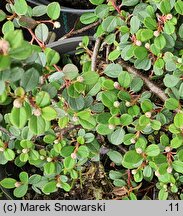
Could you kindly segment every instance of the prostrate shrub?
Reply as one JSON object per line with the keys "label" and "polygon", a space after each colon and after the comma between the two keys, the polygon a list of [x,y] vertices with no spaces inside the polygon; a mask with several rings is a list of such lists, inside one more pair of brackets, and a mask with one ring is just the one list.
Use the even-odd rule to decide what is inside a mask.
{"label": "prostrate shrub", "polygon": [[[60,57],[57,52],[45,46],[48,34],[48,29],[45,21],[35,21],[34,15],[41,15],[46,12],[51,19],[47,23],[54,23],[59,16],[59,7],[57,3],[52,3],[47,6],[39,6],[32,9],[22,0],[22,7],[17,7],[18,1],[7,5],[10,16],[0,10],[1,21],[8,19],[3,26],[3,36],[0,42],[0,70],[1,83],[0,87],[1,121],[0,164],[6,165],[10,161],[23,170],[25,166],[35,167],[35,174],[23,171],[19,175],[19,179],[5,178],[0,183],[5,188],[14,188],[14,195],[19,198],[25,196],[30,185],[37,194],[42,192],[48,195],[61,188],[69,192],[74,186],[74,182],[79,178],[81,182],[82,171],[89,161],[95,161],[103,163],[106,173],[113,183],[114,187],[113,193],[120,199],[147,199],[147,195],[152,199],[183,199],[182,189],[183,175],[183,138],[182,134],[183,124],[183,116],[181,100],[183,96],[182,74],[183,70],[182,58],[183,52],[183,32],[182,15],[183,1],[179,0],[146,1],[146,3],[141,3],[137,0],[110,1],[106,4],[102,1],[90,0],[93,4],[97,5],[94,13],[88,13],[81,16],[81,23],[88,24],[101,20],[95,35],[96,41],[92,50],[89,45],[89,37],[84,37],[77,50],[80,55],[81,69],[70,62],[63,67],[58,66]],[[21,30],[13,30],[19,26],[31,33],[31,43],[24,41]],[[112,163],[106,168],[99,154],[106,154]],[[39,46],[33,45],[34,40]]]}

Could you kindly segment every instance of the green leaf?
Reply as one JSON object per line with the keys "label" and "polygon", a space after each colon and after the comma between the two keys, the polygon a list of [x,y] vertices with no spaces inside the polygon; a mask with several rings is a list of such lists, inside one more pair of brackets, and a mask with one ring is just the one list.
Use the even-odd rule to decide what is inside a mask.
{"label": "green leaf", "polygon": [[59,127],[62,129],[66,127],[69,122],[69,117],[67,116],[63,116],[65,117],[60,118],[58,122]]}
{"label": "green leaf", "polygon": [[160,150],[159,146],[155,144],[152,144],[148,146],[145,151],[148,156],[154,157],[159,155],[160,154]]}
{"label": "green leaf", "polygon": [[175,4],[175,9],[177,12],[178,13],[182,15],[183,15],[183,1],[182,0],[178,0]]}
{"label": "green leaf", "polygon": [[94,128],[95,128],[96,124],[96,121],[94,117],[92,116],[91,115],[89,119],[85,119],[80,117],[79,122],[82,126],[82,127],[86,129],[91,130]]}
{"label": "green leaf", "polygon": [[182,173],[183,175],[183,162],[181,161],[175,160],[174,162],[173,160],[172,166],[175,171],[179,173]]}
{"label": "green leaf", "polygon": [[6,150],[5,148],[4,155],[4,156],[7,161],[11,161],[14,160],[15,156],[15,154],[13,150],[8,148]]}
{"label": "green leaf", "polygon": [[66,157],[64,160],[64,167],[67,169],[73,169],[76,164],[76,161],[70,157]]}
{"label": "green leaf", "polygon": [[161,128],[161,122],[157,120],[153,120],[152,119],[151,124],[152,129],[156,130],[160,130]]}
{"label": "green leaf", "polygon": [[87,85],[92,85],[96,84],[99,78],[99,77],[98,73],[94,72],[86,72],[82,74],[83,79],[84,79],[83,83]]}
{"label": "green leaf", "polygon": [[142,164],[143,160],[143,159],[141,155],[137,153],[136,152],[135,150],[131,150],[127,152],[126,152],[123,159],[122,164],[125,168],[132,169],[139,167]]}
{"label": "green leaf", "polygon": [[0,22],[1,22],[6,19],[6,15],[7,16],[5,12],[2,10],[0,10]]}
{"label": "green leaf", "polygon": [[74,84],[72,84],[68,87],[67,91],[69,96],[73,98],[78,98],[80,96],[80,92],[79,94],[75,89],[75,88]]}
{"label": "green leaf", "polygon": [[87,146],[81,146],[78,148],[77,155],[81,158],[85,158],[89,157],[89,154],[90,152]]}
{"label": "green leaf", "polygon": [[56,185],[56,181],[52,181],[47,183],[46,183],[42,189],[43,193],[47,194],[55,192],[57,189]]}
{"label": "green leaf", "polygon": [[89,0],[92,4],[97,5],[103,4],[102,3],[106,0]]}
{"label": "green leaf", "polygon": [[62,181],[61,186],[66,192],[69,192],[71,190],[71,186],[67,183],[63,182]]}
{"label": "green leaf", "polygon": [[49,17],[53,20],[57,20],[59,18],[60,14],[60,10],[61,10],[60,6],[58,2],[54,2],[50,3],[47,7],[47,13]]}
{"label": "green leaf", "polygon": [[160,4],[160,9],[163,14],[167,14],[170,13],[171,9],[171,7],[170,0],[162,0]]}
{"label": "green leaf", "polygon": [[134,178],[135,182],[141,182],[143,179],[143,175],[142,170],[138,169],[140,170],[137,170],[136,174],[134,174]]}
{"label": "green leaf", "polygon": [[153,31],[150,29],[140,29],[137,33],[136,35],[138,40],[139,40],[143,42],[150,40],[154,35]]}
{"label": "green leaf", "polygon": [[5,69],[9,68],[9,67],[11,63],[10,57],[8,56],[0,55],[0,71],[1,71]]}
{"label": "green leaf", "polygon": [[146,58],[142,60],[138,59],[137,58],[134,64],[135,68],[140,69],[147,71],[148,70],[151,68],[151,60]]}
{"label": "green leaf", "polygon": [[34,13],[31,15],[38,17],[42,16],[42,15],[46,14],[47,10],[47,6],[45,5],[38,5],[40,6],[36,6],[32,9],[32,13]]}
{"label": "green leaf", "polygon": [[170,110],[174,110],[178,108],[179,104],[179,101],[177,99],[173,98],[170,98],[166,100],[165,103],[165,107]]}
{"label": "green leaf", "polygon": [[147,99],[145,100],[141,103],[141,107],[144,113],[151,111],[153,108],[153,106],[150,100]]}
{"label": "green leaf", "polygon": [[162,49],[166,46],[166,39],[165,38],[162,34],[160,35],[159,36],[155,38],[154,43],[154,44],[157,48],[161,50]]}
{"label": "green leaf", "polygon": [[[51,66],[58,63],[60,59],[60,57],[59,53],[54,50],[50,49],[52,48],[47,48],[44,50],[45,56],[46,54],[46,59],[47,65]],[[64,72],[64,67],[63,69],[63,74]]]}
{"label": "green leaf", "polygon": [[157,26],[157,24],[156,20],[150,17],[146,17],[144,20],[144,24],[147,28],[152,30],[156,30]]}
{"label": "green leaf", "polygon": [[107,79],[102,82],[102,87],[105,89],[109,90],[113,90],[114,88],[114,81]]}
{"label": "green leaf", "polygon": [[95,13],[87,12],[89,13],[85,13],[81,15],[80,19],[81,23],[85,24],[85,25],[95,22],[98,18]]}
{"label": "green leaf", "polygon": [[114,185],[114,186],[118,187],[122,187],[126,185],[126,181],[122,179],[115,179],[113,183]]}
{"label": "green leaf", "polygon": [[103,18],[107,17],[107,16],[109,12],[109,8],[110,9],[108,5],[106,5],[102,4],[104,5],[100,5],[95,8],[95,15],[99,18],[103,19]]}
{"label": "green leaf", "polygon": [[169,138],[166,134],[162,134],[164,135],[161,135],[160,139],[160,143],[164,146],[168,146],[169,144]]}
{"label": "green leaf", "polygon": [[133,92],[137,92],[140,91],[144,84],[142,79],[139,77],[134,77],[132,80],[131,85],[130,83],[130,88]]}
{"label": "green leaf", "polygon": [[[23,41],[22,44],[22,46],[14,49],[11,49],[9,53],[10,57],[11,57],[18,60],[24,60],[31,56],[32,52],[32,47],[27,41]],[[14,79],[16,79],[15,76]]]}
{"label": "green leaf", "polygon": [[27,122],[28,118],[27,120],[27,113],[24,107],[18,108],[16,108],[14,107],[11,112],[10,115],[10,120],[13,125],[19,128],[23,128]]}
{"label": "green leaf", "polygon": [[133,105],[135,106],[131,106],[128,110],[128,112],[132,117],[133,115],[133,117],[138,115],[140,113],[140,109],[137,105]]}
{"label": "green leaf", "polygon": [[10,189],[15,188],[15,184],[17,181],[15,179],[11,178],[4,178],[0,183],[1,186],[5,188]]}
{"label": "green leaf", "polygon": [[39,82],[39,75],[38,71],[34,68],[31,68],[27,70],[22,77],[21,81],[21,85],[26,91],[30,91],[37,87],[37,86]]}
{"label": "green leaf", "polygon": [[21,15],[25,15],[26,14],[28,10],[28,6],[25,0],[15,0],[14,9],[16,13],[16,14]]}
{"label": "green leaf", "polygon": [[183,141],[182,136],[178,135],[174,137],[171,141],[171,145],[169,145],[173,148],[179,148],[183,143]]}
{"label": "green leaf", "polygon": [[53,108],[49,106],[42,108],[41,112],[42,110],[42,116],[46,121],[50,121],[57,118],[57,113],[54,108]]}
{"label": "green leaf", "polygon": [[123,0],[123,5],[128,6],[133,6],[138,4],[139,2],[139,0]]}
{"label": "green leaf", "polygon": [[131,115],[127,114],[123,114],[122,116],[121,114],[120,120],[123,126],[127,126],[132,123],[133,119]]}
{"label": "green leaf", "polygon": [[181,128],[182,130],[183,126],[183,113],[177,113],[176,116],[175,114],[174,123],[177,128]]}
{"label": "green leaf", "polygon": [[33,146],[33,142],[29,140],[21,140],[20,144],[22,148],[32,148]]}
{"label": "green leaf", "polygon": [[22,185],[17,188],[15,188],[13,193],[15,197],[20,198],[24,196],[26,195],[24,194],[26,194],[28,189],[28,185],[26,184],[24,185]]}
{"label": "green leaf", "polygon": [[164,83],[166,87],[171,88],[175,86],[176,86],[179,81],[179,78],[173,75],[166,74],[164,79],[163,80]]}
{"label": "green leaf", "polygon": [[65,157],[69,157],[73,152],[75,148],[74,146],[64,146],[61,150],[61,156]]}
{"label": "green leaf", "polygon": [[21,172],[19,175],[20,181],[25,184],[28,184],[29,177],[27,172]]}
{"label": "green leaf", "polygon": [[[112,161],[117,165],[121,165],[122,163],[122,156],[118,151],[110,150],[107,154],[109,157],[111,161]],[[116,176],[119,177],[119,176],[120,175]],[[111,170],[110,172],[112,172]],[[121,178],[121,175],[120,176]]]}
{"label": "green leaf", "polygon": [[35,34],[38,39],[43,42],[45,42],[47,40],[49,31],[47,26],[43,23],[42,23],[38,25],[35,30]]}
{"label": "green leaf", "polygon": [[104,105],[109,108],[113,107],[113,104],[116,100],[117,102],[117,96],[111,91],[105,91],[107,92],[102,92],[101,96],[101,100]]}
{"label": "green leaf", "polygon": [[108,16],[102,23],[102,27],[104,30],[105,31],[110,33],[111,32],[118,26],[121,26],[123,22],[120,17],[114,16]]}
{"label": "green leaf", "polygon": [[55,168],[56,170],[55,163],[53,162],[49,162],[45,164],[44,167],[44,172],[46,175],[50,175],[55,173]]}
{"label": "green leaf", "polygon": [[149,178],[150,178],[153,172],[152,173],[152,169],[149,165],[145,167],[143,171],[143,176]]}
{"label": "green leaf", "polygon": [[135,46],[137,47],[134,49],[134,55],[137,59],[141,59],[141,60],[147,57],[148,53],[146,48],[144,47]]}
{"label": "green leaf", "polygon": [[4,39],[8,41],[12,49],[13,48],[17,48],[21,46],[23,42],[23,35],[22,31],[18,30],[13,31],[12,29],[11,31],[9,31],[5,34]]}
{"label": "green leaf", "polygon": [[20,156],[20,161],[23,162],[27,162],[29,158],[29,157],[28,153],[21,153]]}
{"label": "green leaf", "polygon": [[158,195],[158,199],[161,200],[167,200],[168,196],[168,192],[163,188],[159,191]]}
{"label": "green leaf", "polygon": [[78,68],[73,64],[66,64],[63,68],[63,72],[65,76],[65,79],[70,80],[72,80],[78,76],[78,72],[79,72]]}
{"label": "green leaf", "polygon": [[13,32],[14,30],[14,25],[12,21],[6,21],[3,25],[2,29],[2,33],[5,35],[9,32]]}
{"label": "green leaf", "polygon": [[127,71],[124,71],[120,73],[118,77],[118,81],[122,87],[127,88],[130,86],[132,79],[131,73],[130,75]]}
{"label": "green leaf", "polygon": [[118,129],[113,132],[112,133],[108,138],[112,144],[117,145],[123,144],[122,143],[124,139],[125,132],[123,128],[120,128]]}
{"label": "green leaf", "polygon": [[37,116],[32,116],[29,121],[29,124],[28,125],[31,131],[35,134],[39,135],[44,133],[47,128],[47,124],[45,120],[40,116],[36,117]]}
{"label": "green leaf", "polygon": [[117,78],[122,71],[123,69],[120,64],[111,63],[113,64],[108,64],[104,71],[105,74],[109,77],[113,78]]}
{"label": "green leaf", "polygon": [[118,48],[116,49],[111,52],[110,53],[108,57],[108,58],[110,61],[114,61],[114,60],[118,59],[119,55],[120,57],[121,52],[122,51],[118,50]]}
{"label": "green leaf", "polygon": [[173,34],[175,30],[175,26],[174,25],[171,21],[167,21],[164,26],[164,32],[169,35]]}
{"label": "green leaf", "polygon": [[112,133],[113,130],[111,129],[109,129],[108,125],[104,124],[101,124],[97,125],[96,129],[97,133],[101,134],[102,135],[107,135],[111,133]]}
{"label": "green leaf", "polygon": [[140,21],[137,16],[132,16],[132,18],[130,20],[130,33],[133,34],[134,34],[139,30],[141,22]]}
{"label": "green leaf", "polygon": [[37,93],[35,98],[36,102],[37,105],[42,108],[43,107],[48,106],[50,103],[50,96],[47,92],[43,91],[41,91]]}

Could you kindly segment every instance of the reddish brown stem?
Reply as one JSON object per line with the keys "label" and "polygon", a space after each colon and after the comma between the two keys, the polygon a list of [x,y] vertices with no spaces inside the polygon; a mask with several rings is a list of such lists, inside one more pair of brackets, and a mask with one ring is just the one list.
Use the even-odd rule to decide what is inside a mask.
{"label": "reddish brown stem", "polygon": [[53,65],[54,67],[58,72],[62,72],[62,70],[55,64]]}
{"label": "reddish brown stem", "polygon": [[39,40],[31,29],[27,28],[32,37],[31,43],[34,39],[42,49],[45,49],[45,47],[44,43]]}
{"label": "reddish brown stem", "polygon": [[128,187],[131,188],[132,187],[131,182],[131,174],[129,169],[127,170],[128,180],[127,178]]}

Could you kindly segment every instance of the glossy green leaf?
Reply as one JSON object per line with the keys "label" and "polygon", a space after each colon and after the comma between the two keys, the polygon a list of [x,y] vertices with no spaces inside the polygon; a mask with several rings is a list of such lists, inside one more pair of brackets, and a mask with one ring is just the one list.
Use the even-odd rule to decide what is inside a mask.
{"label": "glossy green leaf", "polygon": [[23,128],[27,122],[28,118],[27,120],[27,113],[24,107],[18,108],[16,108],[14,107],[11,112],[10,116],[10,120],[13,125],[19,128]]}
{"label": "glossy green leaf", "polygon": [[61,10],[60,6],[58,2],[54,2],[50,3],[47,7],[47,13],[49,17],[53,20],[57,20],[59,18],[60,14],[60,10]]}

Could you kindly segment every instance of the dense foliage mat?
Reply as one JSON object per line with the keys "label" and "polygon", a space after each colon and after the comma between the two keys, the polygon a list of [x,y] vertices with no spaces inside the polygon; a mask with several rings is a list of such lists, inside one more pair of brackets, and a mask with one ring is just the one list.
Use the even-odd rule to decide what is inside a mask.
{"label": "dense foliage mat", "polygon": [[[151,0],[147,1],[131,0],[116,1],[110,0],[105,4],[103,0],[90,0],[96,7],[95,12],[83,14],[80,19],[83,24],[99,23],[95,35],[96,41],[93,47],[86,35],[77,48],[80,66],[74,65],[71,60],[64,57],[65,65],[60,67],[60,54],[45,45],[49,35],[46,24],[50,23],[55,27],[59,27],[57,20],[60,15],[60,7],[58,3],[53,2],[47,6],[38,6],[32,9],[27,4],[25,0],[15,0],[15,3],[7,3],[7,12],[0,10],[0,19],[3,23],[0,45],[0,99],[1,117],[0,164],[7,166],[11,162],[22,171],[18,175],[5,178],[0,183],[2,187],[14,189],[14,195],[18,198],[24,197],[30,189],[39,194],[43,193],[47,195],[60,190],[71,191],[79,181],[82,188],[82,180],[87,177],[95,180],[97,169],[89,169],[90,176],[86,170],[91,164],[101,164],[104,179],[102,184],[107,185],[113,195],[102,197],[103,191],[97,190],[100,195],[93,197],[100,199],[104,198],[127,199],[183,199],[182,187],[183,179],[183,113],[182,109],[183,87],[182,79],[183,71],[183,26],[182,22],[183,8],[183,0]],[[22,31],[28,31],[32,38],[30,42],[24,40]],[[46,13],[51,20],[39,20],[35,18]]]}

